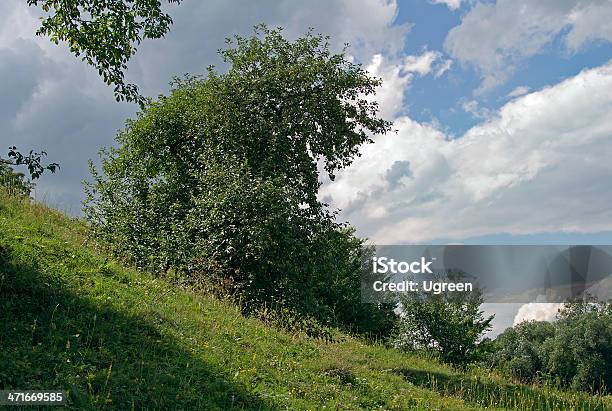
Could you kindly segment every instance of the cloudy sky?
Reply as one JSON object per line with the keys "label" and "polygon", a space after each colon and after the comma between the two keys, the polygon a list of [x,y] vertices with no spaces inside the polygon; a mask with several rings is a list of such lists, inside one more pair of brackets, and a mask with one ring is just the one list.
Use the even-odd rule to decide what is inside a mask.
{"label": "cloudy sky", "polygon": [[[351,55],[385,82],[377,94],[384,117],[394,120],[397,132],[376,138],[376,143],[363,148],[363,155],[334,182],[325,184],[320,195],[342,210],[342,218],[353,223],[360,234],[380,243],[612,243],[612,11],[612,0],[500,0],[496,1],[454,0],[360,0],[272,1],[184,0],[184,4],[166,7],[175,20],[171,33],[164,39],[144,43],[130,65],[128,77],[150,97],[166,91],[172,76],[187,73],[202,73],[207,65],[220,63],[215,51],[224,45],[225,36],[248,33],[257,22],[283,26],[288,36],[295,37],[310,27],[332,36],[334,44],[352,43]],[[100,146],[112,145],[115,132],[137,111],[133,105],[115,102],[111,88],[104,85],[93,70],[70,55],[64,48],[34,35],[37,25],[37,10],[27,8],[25,0],[0,1],[0,146],[46,149],[50,160],[61,162],[60,174],[42,176],[35,196],[74,215],[80,214],[81,180],[87,178],[87,159],[96,159]]]}

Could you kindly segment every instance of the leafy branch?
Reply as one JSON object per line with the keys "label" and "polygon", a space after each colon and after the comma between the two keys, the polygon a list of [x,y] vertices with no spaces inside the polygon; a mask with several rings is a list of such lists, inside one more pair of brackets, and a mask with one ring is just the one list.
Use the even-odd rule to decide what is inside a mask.
{"label": "leafy branch", "polygon": [[[171,17],[162,11],[162,2],[158,0],[27,0],[28,5],[40,8],[46,15],[42,20],[36,34],[49,37],[50,41],[56,44],[66,42],[71,53],[95,68],[106,84],[114,86],[114,91],[117,101],[124,100],[144,104],[145,98],[140,94],[136,85],[125,82],[124,74],[128,67],[127,64],[136,51],[137,46],[145,39],[155,39],[163,37],[169,30],[172,23]],[[181,0],[167,0],[168,3],[180,3]]]}
{"label": "leafy branch", "polygon": [[10,165],[25,165],[28,169],[32,180],[39,178],[46,169],[52,173],[54,173],[60,169],[60,165],[54,162],[46,165],[41,164],[42,158],[48,154],[45,151],[37,152],[30,150],[29,154],[25,155],[18,151],[16,147],[13,146],[9,148],[8,156],[9,160],[4,160],[4,162]]}

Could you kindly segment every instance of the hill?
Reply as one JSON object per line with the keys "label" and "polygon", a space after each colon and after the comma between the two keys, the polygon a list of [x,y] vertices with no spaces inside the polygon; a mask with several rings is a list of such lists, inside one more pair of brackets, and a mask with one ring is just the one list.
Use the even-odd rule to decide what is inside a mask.
{"label": "hill", "polygon": [[458,371],[427,358],[406,354],[338,332],[332,342],[314,339],[301,334],[291,334],[256,319],[244,318],[234,305],[175,286],[167,281],[124,267],[96,250],[88,239],[85,224],[44,206],[9,197],[0,193],[0,389],[63,389],[69,392],[70,408],[87,409],[351,409],[475,409],[490,408],[533,409],[612,409],[612,399],[514,383],[482,370]]}

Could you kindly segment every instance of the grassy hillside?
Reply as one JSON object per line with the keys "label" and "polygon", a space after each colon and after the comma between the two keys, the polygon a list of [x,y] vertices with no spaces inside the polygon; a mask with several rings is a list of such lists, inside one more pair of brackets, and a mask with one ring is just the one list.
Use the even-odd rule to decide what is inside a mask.
{"label": "grassy hillside", "polygon": [[369,345],[349,336],[338,334],[335,342],[326,342],[284,332],[253,319],[245,319],[231,304],[174,287],[168,282],[122,267],[88,245],[85,225],[48,208],[9,198],[0,192],[0,389],[66,389],[72,408],[163,409],[454,409],[508,408],[527,409],[611,409],[612,400],[516,384],[481,371],[459,372],[428,359],[405,355],[378,345]]}

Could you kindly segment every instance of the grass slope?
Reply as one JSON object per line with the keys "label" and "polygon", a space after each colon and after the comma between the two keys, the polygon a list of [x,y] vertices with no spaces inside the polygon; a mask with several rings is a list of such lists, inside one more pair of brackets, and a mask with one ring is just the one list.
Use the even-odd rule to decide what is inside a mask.
{"label": "grass slope", "polygon": [[541,409],[611,409],[611,399],[515,384],[478,370],[462,373],[428,359],[407,355],[340,334],[335,342],[325,342],[287,333],[253,319],[244,318],[231,304],[174,287],[167,282],[123,267],[99,254],[87,242],[85,225],[43,206],[10,198],[0,192],[0,389],[64,389],[69,391],[70,407],[82,409],[333,409],[471,409],[494,408]]}

